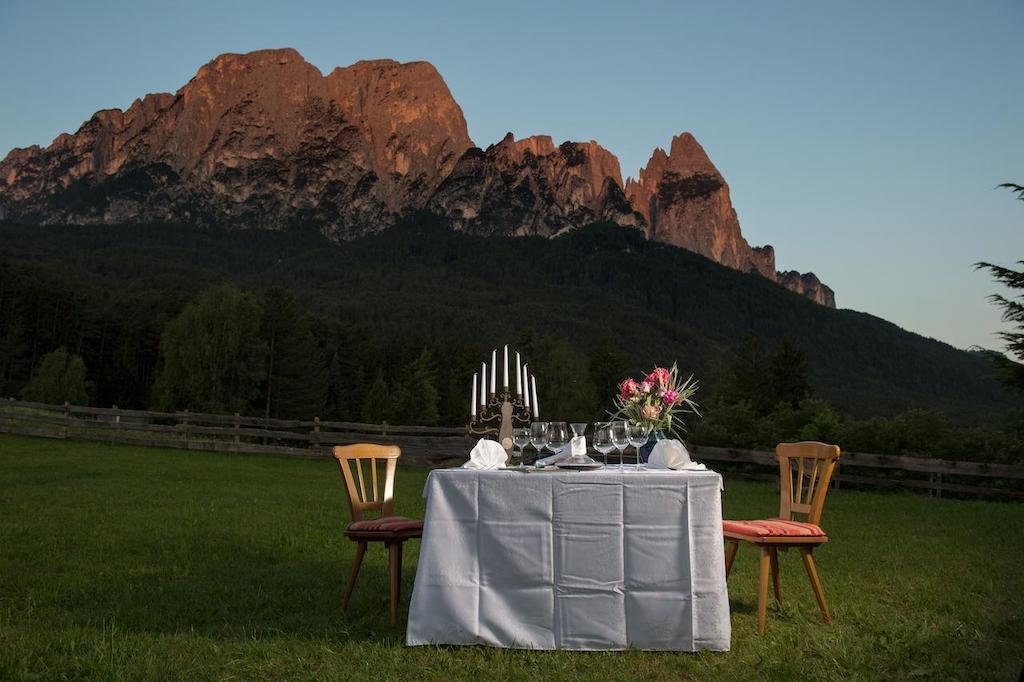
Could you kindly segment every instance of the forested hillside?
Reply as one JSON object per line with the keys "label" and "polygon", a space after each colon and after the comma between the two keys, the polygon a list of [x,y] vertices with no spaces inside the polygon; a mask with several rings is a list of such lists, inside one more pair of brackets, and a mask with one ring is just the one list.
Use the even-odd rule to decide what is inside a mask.
{"label": "forested hillside", "polygon": [[470,378],[490,349],[508,341],[527,354],[540,384],[541,400],[549,416],[599,416],[609,407],[614,383],[623,373],[675,362],[704,381],[704,401],[724,390],[745,341],[772,350],[785,342],[806,359],[806,375],[814,395],[855,416],[889,415],[911,408],[939,410],[960,424],[997,420],[1013,405],[1011,396],[993,380],[990,359],[908,332],[869,314],[821,307],[764,279],[732,270],[682,249],[647,241],[632,230],[597,224],[556,239],[473,237],[452,233],[423,218],[373,236],[341,244],[330,243],[314,231],[226,231],[132,225],[76,227],[0,226],[0,394],[19,396],[47,353],[63,347],[85,359],[90,401],[102,405],[187,407],[188,394],[167,388],[167,371],[161,378],[161,335],[187,348],[187,330],[175,336],[170,324],[202,290],[230,282],[207,296],[209,309],[250,310],[247,315],[224,316],[251,328],[255,345],[245,352],[264,355],[237,396],[228,391],[207,407],[289,416],[320,414],[353,419],[392,418],[430,423],[463,423],[468,409]]}

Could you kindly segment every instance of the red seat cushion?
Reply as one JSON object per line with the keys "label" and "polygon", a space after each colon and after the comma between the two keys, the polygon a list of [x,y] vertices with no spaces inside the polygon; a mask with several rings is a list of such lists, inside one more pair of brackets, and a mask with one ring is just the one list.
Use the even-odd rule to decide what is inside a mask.
{"label": "red seat cushion", "polygon": [[821,537],[827,534],[817,525],[803,522],[780,519],[767,519],[765,520],[744,520],[740,521],[728,520],[723,520],[723,527],[724,531],[743,535],[759,537],[778,537],[782,536],[795,537]]}
{"label": "red seat cushion", "polygon": [[352,532],[399,533],[404,534],[416,531],[422,532],[424,521],[400,516],[389,516],[375,519],[366,519],[350,523],[346,530]]}

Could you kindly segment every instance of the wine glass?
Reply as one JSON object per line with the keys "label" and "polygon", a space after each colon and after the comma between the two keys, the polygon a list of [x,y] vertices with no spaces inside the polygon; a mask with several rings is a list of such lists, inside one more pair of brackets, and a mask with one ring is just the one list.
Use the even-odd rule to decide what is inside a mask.
{"label": "wine glass", "polygon": [[513,431],[513,442],[516,447],[519,448],[519,462],[520,466],[525,465],[524,447],[530,443],[530,429],[524,428],[515,428]]}
{"label": "wine glass", "polygon": [[569,441],[569,431],[565,422],[549,422],[548,447],[553,453],[560,453],[562,449],[566,446]]}
{"label": "wine glass", "polygon": [[628,428],[628,439],[630,444],[636,448],[636,454],[637,458],[636,467],[638,471],[641,468],[640,455],[640,447],[647,443],[650,432],[650,426],[641,422],[640,424],[630,424]]}
{"label": "wine glass", "polygon": [[578,422],[570,424],[574,437],[579,437],[584,436],[589,423],[581,423]]}
{"label": "wine glass", "polygon": [[620,460],[620,464],[623,463],[623,454],[625,449],[629,443],[628,432],[628,423],[624,421],[609,422],[609,427],[611,431],[611,436],[613,445],[618,452]]}
{"label": "wine glass", "polygon": [[607,457],[610,452],[616,448],[612,440],[612,428],[610,423],[603,422],[595,423],[595,429],[593,437],[593,444],[595,449],[603,455],[605,467],[608,463]]}
{"label": "wine glass", "polygon": [[549,424],[546,422],[532,422],[530,428],[530,434],[529,438],[531,443],[537,451],[537,458],[540,458],[542,451],[548,442],[549,434]]}

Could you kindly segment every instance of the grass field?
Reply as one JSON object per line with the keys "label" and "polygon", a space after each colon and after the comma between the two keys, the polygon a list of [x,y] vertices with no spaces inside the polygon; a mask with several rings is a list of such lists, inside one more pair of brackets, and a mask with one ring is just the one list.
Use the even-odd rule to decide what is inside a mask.
{"label": "grass field", "polygon": [[[348,614],[335,610],[354,549],[341,533],[347,514],[340,476],[333,463],[102,445],[0,436],[0,678],[209,679],[524,679],[837,678],[950,678],[1017,679],[1024,657],[1024,505],[839,490],[830,494],[823,523],[834,540],[815,554],[835,620],[823,626],[797,554],[781,555],[785,608],[770,607],[767,636],[756,636],[755,553],[742,547],[730,582],[733,636],[730,653],[584,653],[516,651],[481,648],[405,648],[403,623],[391,629],[386,614],[385,555],[379,546],[368,556]],[[769,515],[778,504],[771,484],[726,480],[725,514],[735,518]],[[397,513],[421,516],[424,469],[399,467]],[[403,599],[408,604],[418,544],[408,550]]]}

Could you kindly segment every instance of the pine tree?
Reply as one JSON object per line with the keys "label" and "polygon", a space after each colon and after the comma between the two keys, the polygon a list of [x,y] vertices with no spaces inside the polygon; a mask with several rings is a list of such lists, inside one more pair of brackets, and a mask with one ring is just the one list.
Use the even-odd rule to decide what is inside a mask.
{"label": "pine tree", "polygon": [[264,294],[262,333],[268,348],[268,359],[264,406],[265,416],[279,418],[308,418],[320,415],[324,407],[327,390],[327,377],[318,345],[307,316],[301,311],[295,298],[285,290],[274,288]]}
{"label": "pine tree", "polygon": [[[1024,393],[1024,363],[1024,335],[1024,293],[1019,293],[1009,297],[997,294],[990,295],[990,300],[1003,309],[1002,321],[1015,325],[1017,330],[1000,332],[999,336],[1006,342],[1007,351],[1017,358],[1016,362],[1000,354],[994,356],[1000,371],[1000,380]],[[1024,271],[996,265],[986,262],[975,263],[976,269],[986,269],[994,276],[995,280],[1014,290],[1024,290]],[[1016,195],[1018,200],[1024,201],[1024,186],[1011,183],[1003,183],[999,187],[1010,189]],[[1020,266],[1024,266],[1024,259],[1015,263]]]}
{"label": "pine tree", "polygon": [[388,415],[390,397],[387,383],[382,370],[378,370],[375,379],[363,399],[361,409],[361,420],[366,423],[382,423]]}
{"label": "pine tree", "polygon": [[808,372],[806,355],[790,341],[786,339],[772,355],[770,361],[770,397],[773,405],[782,402],[788,403],[791,407],[796,408],[802,401],[810,396],[812,392],[808,377]]}

